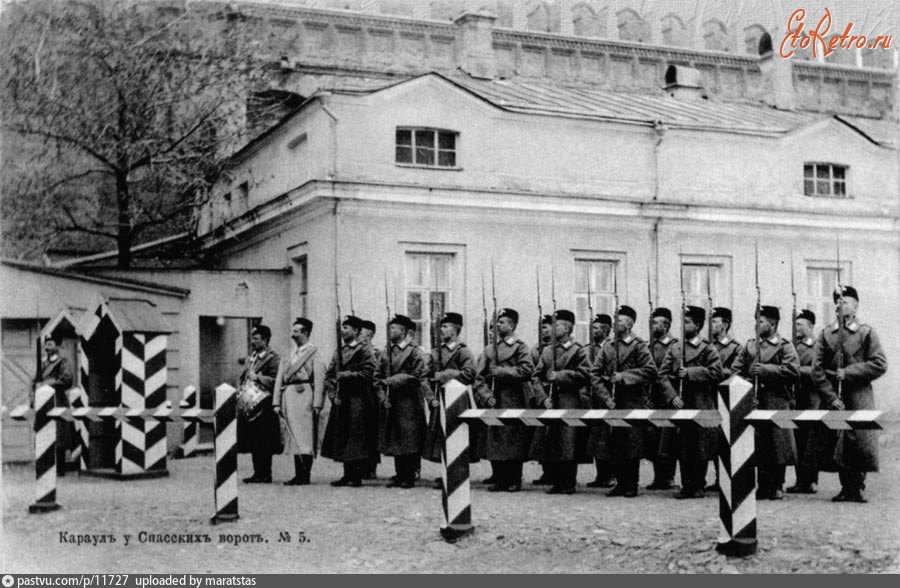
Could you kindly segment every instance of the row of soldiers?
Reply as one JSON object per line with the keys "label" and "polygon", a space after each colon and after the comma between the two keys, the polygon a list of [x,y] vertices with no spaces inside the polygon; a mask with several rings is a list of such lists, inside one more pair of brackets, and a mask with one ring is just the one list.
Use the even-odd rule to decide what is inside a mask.
{"label": "row of soldiers", "polygon": [[[603,314],[592,317],[590,342],[585,347],[572,339],[576,316],[563,308],[541,318],[541,341],[531,348],[515,333],[520,315],[512,308],[499,309],[491,326],[494,337],[477,357],[461,338],[463,317],[450,311],[440,318],[440,343],[428,354],[412,342],[413,320],[396,314],[389,321],[388,345],[373,347],[374,323],[352,316],[342,318],[341,345],[327,370],[309,339],[313,324],[306,318],[296,319],[291,336],[296,344],[290,357],[270,367],[273,402],[269,425],[277,436],[277,415],[286,421],[297,474],[288,484],[308,484],[315,446],[317,417],[327,395],[332,404],[320,454],[343,463],[344,475],[333,486],[361,486],[382,455],[394,457],[396,473],[388,487],[414,487],[421,458],[440,462],[437,388],[453,378],[473,388],[472,402],[478,407],[501,409],[544,408],[571,409],[716,409],[717,385],[735,373],[754,383],[759,409],[873,409],[872,381],[886,372],[886,359],[874,330],[855,318],[860,297],[850,285],[834,293],[836,319],[813,338],[815,315],[807,310],[797,315],[797,340],[791,341],[779,335],[780,312],[776,306],[760,306],[756,319],[756,336],[741,346],[730,335],[732,312],[723,306],[712,309],[712,342],[703,338],[706,310],[686,305],[683,318],[684,343],[669,334],[673,315],[667,308],[656,308],[651,315],[652,339],[648,344],[632,331],[638,315],[631,306],[619,306],[614,318]],[[677,464],[681,470],[681,488],[676,498],[698,498],[705,495],[708,463],[716,458],[717,430],[694,427],[661,430],[643,426],[575,428],[560,423],[537,428],[516,424],[494,427],[470,426],[470,459],[491,461],[490,492],[522,490],[522,463],[536,458],[544,469],[536,484],[549,484],[549,494],[574,494],[578,464],[595,461],[598,476],[588,487],[612,487],[607,496],[637,497],[640,459],[653,461],[654,478],[648,489],[673,489]],[[878,470],[877,445],[872,431],[831,431],[823,429],[791,430],[757,429],[758,498],[782,499],[787,465],[796,465],[797,481],[787,492],[815,493],[818,471],[839,471],[842,490],[833,500],[862,502],[866,472]],[[254,475],[247,482],[271,482],[271,455],[260,463],[254,453]],[[255,350],[246,374],[272,351],[266,346]],[[254,335],[269,338],[268,328],[256,327]]]}

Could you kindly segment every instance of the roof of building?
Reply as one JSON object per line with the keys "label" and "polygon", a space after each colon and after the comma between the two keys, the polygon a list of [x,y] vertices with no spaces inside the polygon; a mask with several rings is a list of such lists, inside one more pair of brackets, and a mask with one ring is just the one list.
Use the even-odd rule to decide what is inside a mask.
{"label": "roof of building", "polygon": [[681,99],[665,94],[631,93],[598,89],[588,86],[571,87],[519,80],[495,80],[477,79],[463,74],[448,76],[433,72],[399,81],[374,83],[369,86],[356,85],[351,88],[333,88],[331,92],[346,94],[367,94],[397,86],[422,77],[434,76],[450,83],[502,110],[525,114],[578,118],[614,122],[628,122],[651,125],[661,122],[671,128],[690,128],[768,134],[784,134],[832,117],[852,127],[874,143],[895,148],[898,144],[898,128],[895,122],[856,116],[834,115],[794,110],[784,110],[760,103],[726,102],[702,99]]}
{"label": "roof of building", "polygon": [[69,270],[45,266],[33,263],[7,259],[1,259],[0,264],[20,270],[92,283],[132,290],[178,297],[183,298],[190,294],[190,289],[164,285],[157,282],[149,282],[126,278],[115,278],[93,275],[89,275]]}
{"label": "roof of building", "polygon": [[108,298],[108,307],[118,326],[125,332],[158,333],[171,333],[173,330],[158,309],[150,301],[139,299]]}

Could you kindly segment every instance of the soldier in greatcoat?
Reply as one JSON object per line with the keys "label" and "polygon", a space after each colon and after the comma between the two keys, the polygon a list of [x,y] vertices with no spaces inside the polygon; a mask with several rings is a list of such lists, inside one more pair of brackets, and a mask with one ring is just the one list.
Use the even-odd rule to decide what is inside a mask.
{"label": "soldier in greatcoat", "polygon": [[[592,319],[590,329],[590,343],[587,348],[589,365],[593,366],[604,345],[609,344],[609,337],[612,326],[612,318],[606,314],[597,314]],[[594,457],[594,462],[596,470],[596,475],[594,480],[585,485],[590,488],[612,488],[615,484],[615,477],[611,462]],[[591,428],[603,429],[609,427],[604,423]]]}
{"label": "soldier in greatcoat", "polygon": [[[541,476],[532,481],[532,485],[551,485],[555,484],[552,470],[544,460],[546,452],[546,427],[541,427],[533,431],[528,458],[538,461],[541,467]],[[551,327],[553,320],[552,315],[546,314],[541,317],[539,340],[530,350],[532,363],[537,366],[543,349],[551,343]]]}
{"label": "soldier in greatcoat", "polygon": [[[325,389],[332,404],[323,441],[322,456],[344,464],[342,478],[331,482],[331,486],[343,486],[360,487],[364,475],[377,454],[376,436],[377,432],[376,408],[371,390],[377,366],[376,353],[371,346],[362,344],[357,340],[363,321],[351,314],[343,318],[341,328],[341,348],[337,349],[327,371]],[[340,372],[338,366],[337,354],[340,354]]]}
{"label": "soldier in greatcoat", "polygon": [[[585,349],[571,337],[575,322],[575,314],[568,310],[560,309],[555,312],[556,333],[551,337],[551,343],[542,350],[533,377],[533,387],[535,398],[544,408],[563,409],[590,409],[590,367]],[[565,426],[562,422],[546,426],[545,452],[541,460],[550,471],[554,483],[547,493],[554,494],[574,494],[576,490],[577,465],[585,452],[586,439],[581,428]],[[556,346],[554,351],[553,338]]]}
{"label": "soldier in greatcoat", "polygon": [[[702,334],[706,312],[702,307],[686,306],[684,318],[684,342],[679,342],[669,348],[660,368],[659,378],[663,394],[667,400],[669,408],[682,409],[716,410],[717,405],[717,386],[722,380],[721,361],[713,344],[704,340]],[[705,479],[708,461],[716,458],[718,429],[687,426],[677,429],[680,452],[681,490],[674,496],[680,499],[705,497]]]}
{"label": "soldier in greatcoat", "polygon": [[[499,409],[527,409],[534,400],[530,379],[534,370],[529,348],[515,333],[519,317],[515,309],[503,308],[497,314],[497,340],[489,345],[480,356],[476,372],[476,399],[483,407]],[[521,490],[522,464],[527,459],[531,438],[528,428],[523,424],[513,424],[500,427],[488,427],[485,455],[493,464],[496,482],[488,489],[492,492],[505,491],[516,492]]]}
{"label": "soldier in greatcoat", "polygon": [[[428,364],[428,379],[430,383],[426,399],[431,410],[431,414],[428,432],[426,436],[423,456],[426,460],[441,463],[441,447],[444,441],[440,424],[440,403],[438,395],[441,387],[454,379],[467,386],[474,384],[476,365],[475,355],[460,338],[460,333],[463,327],[463,318],[461,314],[453,312],[446,312],[440,320],[440,349],[432,349]],[[440,490],[442,481],[439,477],[435,482],[435,488]]]}
{"label": "soldier in greatcoat", "polygon": [[396,476],[386,487],[412,488],[415,484],[417,468],[423,448],[426,431],[423,386],[428,374],[426,355],[422,350],[408,339],[408,334],[416,326],[408,316],[396,314],[389,320],[390,344],[381,355],[379,368],[376,376],[379,386],[379,398],[381,406],[379,425],[379,449],[382,454],[394,457]]}
{"label": "soldier in greatcoat", "polygon": [[[731,309],[724,307],[713,307],[710,320],[713,331],[713,342],[722,364],[722,381],[726,380],[732,376],[732,366],[742,346],[729,334],[733,317]],[[706,492],[717,493],[719,489],[719,474],[715,459],[712,461],[715,479],[714,483],[706,487]]]}
{"label": "soldier in greatcoat", "polygon": [[[814,346],[812,375],[823,408],[830,410],[875,410],[874,395],[871,382],[884,374],[887,369],[886,356],[874,329],[857,318],[859,299],[856,289],[850,285],[834,292],[837,319],[831,324],[826,326],[819,335]],[[836,502],[867,502],[864,496],[866,473],[878,471],[878,446],[876,432],[850,430],[832,431],[818,427],[811,433],[807,453],[811,465],[824,464],[838,469],[842,491],[831,499]]]}
{"label": "soldier in greatcoat", "polygon": [[[278,417],[273,409],[272,397],[268,396],[262,403],[262,407],[251,421],[247,415],[239,415],[237,422],[237,452],[242,453],[251,452],[254,474],[242,481],[246,483],[272,483],[272,459],[274,454],[281,453],[283,447]],[[251,330],[251,355],[246,361],[246,367],[240,377],[240,384],[242,388],[247,381],[252,382],[263,391],[272,393],[280,362],[278,354],[270,348],[271,330],[266,325],[258,325]]]}
{"label": "soldier in greatcoat", "polygon": [[313,325],[311,320],[299,316],[292,325],[291,338],[294,343],[293,351],[281,361],[275,381],[273,396],[273,411],[282,417],[288,433],[285,440],[286,452],[293,455],[295,476],[284,485],[308,485],[318,442],[318,418],[324,404],[324,393],[326,373],[326,366],[317,347],[309,341]]}
{"label": "soldier in greatcoat", "polygon": [[731,377],[732,373],[732,366],[742,346],[730,335],[730,329],[732,325],[732,312],[729,308],[723,307],[714,307],[711,314],[711,323],[713,330],[714,345],[722,363],[723,377],[723,381]]}
{"label": "soldier in greatcoat", "polygon": [[[676,469],[677,449],[677,431],[673,428],[656,428],[649,430],[654,442],[646,455],[652,460],[654,475],[652,482],[647,486],[647,490],[667,490],[673,488]],[[651,314],[652,338],[648,346],[655,365],[659,369],[668,351],[677,343],[678,339],[669,334],[673,317],[669,308],[659,307],[653,310]],[[651,382],[649,395],[651,408],[658,409],[671,408],[669,400],[662,391],[662,385],[658,382]]]}
{"label": "soldier in greatcoat", "polygon": [[[799,359],[793,344],[776,332],[781,317],[779,309],[773,306],[761,306],[757,322],[757,338],[750,339],[742,349],[733,365],[733,371],[755,385],[754,394],[759,408],[763,410],[790,410],[792,388],[799,379],[800,371]],[[757,499],[782,500],[786,466],[797,462],[796,447],[792,431],[773,427],[756,427],[756,460],[758,471]]]}
{"label": "soldier in greatcoat", "polygon": [[[60,340],[56,335],[48,335],[43,342],[44,354],[38,372],[32,382],[32,389],[29,403],[34,406],[34,392],[43,385],[50,385],[54,390],[55,408],[70,408],[67,392],[73,385],[73,373],[69,360],[59,352]],[[56,468],[58,476],[64,476],[66,467],[66,451],[74,448],[77,440],[74,423],[61,420],[56,420]]]}
{"label": "soldier in greatcoat", "polygon": [[[599,409],[646,409],[649,401],[647,390],[648,384],[657,379],[657,370],[646,343],[631,331],[637,316],[635,310],[629,306],[623,305],[616,310],[616,335],[613,342],[604,346],[591,369],[592,397],[593,407]],[[589,441],[589,449],[595,457],[612,462],[616,470],[617,485],[606,494],[613,496],[635,497],[638,493],[639,467],[649,441],[646,429],[640,426],[626,428],[618,427],[593,429]]]}
{"label": "soldier in greatcoat", "polygon": [[[373,339],[377,331],[377,327],[373,321],[365,319],[361,321],[360,335],[358,340],[361,344],[369,346],[373,349],[373,354],[378,358],[378,350],[374,348]],[[374,459],[371,462],[363,475],[363,479],[375,479],[377,476],[377,466],[380,462],[380,454],[376,451]],[[371,388],[372,400],[373,406],[378,406],[377,388],[373,385]],[[377,431],[378,427],[376,422],[373,428],[373,444],[377,446]],[[376,410],[375,414],[377,419],[378,411]]]}
{"label": "soldier in greatcoat", "polygon": [[[795,324],[796,336],[794,342],[800,362],[800,380],[795,389],[795,409],[800,410],[818,410],[820,402],[812,378],[813,349],[815,341],[813,333],[816,317],[812,311],[804,309],[797,315]],[[810,429],[806,427],[798,427],[794,432],[798,455],[798,463],[795,468],[796,480],[795,485],[786,489],[787,493],[800,494],[813,494],[817,493],[818,477],[818,470],[804,465],[804,460]]]}

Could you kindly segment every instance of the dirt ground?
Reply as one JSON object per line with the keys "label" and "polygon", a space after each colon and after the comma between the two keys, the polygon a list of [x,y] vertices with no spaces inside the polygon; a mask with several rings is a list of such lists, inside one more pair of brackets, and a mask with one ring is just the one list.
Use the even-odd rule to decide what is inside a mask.
{"label": "dirt ground", "polygon": [[[312,486],[240,485],[240,520],[215,526],[208,523],[213,507],[212,456],[169,461],[170,478],[125,482],[70,475],[60,480],[57,498],[62,510],[35,516],[26,511],[33,498],[33,470],[25,467],[6,467],[2,477],[3,526],[1,570],[12,572],[245,573],[306,572],[577,573],[765,573],[769,572],[832,573],[900,572],[900,438],[884,432],[881,445],[882,471],[868,479],[868,504],[833,504],[829,499],[839,490],[835,474],[823,474],[817,496],[789,496],[781,502],[758,502],[759,553],[746,559],[727,558],[714,551],[719,530],[717,499],[675,501],[671,492],[644,492],[637,499],[611,498],[582,486],[593,477],[592,466],[580,466],[578,494],[571,496],[551,496],[531,484],[519,494],[492,494],[476,482],[471,498],[475,534],[450,546],[438,534],[441,521],[440,492],[428,487],[440,468],[426,462],[420,486],[410,491],[383,487],[394,466],[389,459],[379,467],[379,479],[359,489],[329,487],[328,482],[340,476],[340,466],[325,459],[315,462]],[[137,539],[142,531],[151,534],[209,535],[211,543],[154,543]],[[288,457],[280,456],[275,459],[275,479],[282,481],[290,477]],[[116,543],[75,544],[84,535],[112,535]],[[471,467],[475,482],[487,477],[488,465],[484,461]],[[538,465],[531,463],[524,468],[527,482],[537,477]],[[240,456],[240,476],[250,474],[249,456]],[[641,474],[642,485],[650,482],[651,466],[644,462]],[[258,535],[259,543],[234,541]]]}

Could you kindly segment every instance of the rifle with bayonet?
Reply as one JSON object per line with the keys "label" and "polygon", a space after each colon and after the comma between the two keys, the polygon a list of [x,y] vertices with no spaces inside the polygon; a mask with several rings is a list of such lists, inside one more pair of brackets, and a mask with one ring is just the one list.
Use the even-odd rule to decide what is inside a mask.
{"label": "rifle with bayonet", "polygon": [[489,328],[488,313],[486,305],[485,286],[483,272],[481,281],[482,289],[483,322],[483,348],[487,349],[489,342]]}
{"label": "rifle with bayonet", "polygon": [[[492,365],[494,369],[499,369],[499,351],[498,314],[496,293],[494,264],[492,259],[491,263],[492,281],[492,293],[493,311],[492,324],[493,346],[493,358]],[[492,399],[495,398],[496,388],[496,376],[491,376],[491,387]]]}
{"label": "rifle with bayonet", "polygon": [[[684,282],[683,269],[684,265],[681,261],[679,265],[680,271],[681,305],[681,332],[682,336],[681,347],[681,368],[686,368],[686,354],[687,338],[685,332],[686,295]],[[679,383],[678,396],[683,397],[684,378],[680,376]]]}
{"label": "rifle with bayonet", "polygon": [[708,342],[712,345],[714,333],[713,335],[712,319],[711,319],[713,311],[713,299],[711,293],[711,279],[710,272],[711,268],[708,256],[706,258],[706,284],[708,308],[707,319]]}
{"label": "rifle with bayonet", "polygon": [[[388,380],[392,375],[392,347],[390,330],[391,318],[391,314],[388,287],[387,275],[385,271],[384,284],[385,295],[386,315],[385,333],[386,341],[385,351],[386,365],[386,374]],[[390,410],[390,383],[384,383],[385,391],[385,408]]]}
{"label": "rifle with bayonet", "polygon": [[[843,308],[844,296],[843,287],[841,281],[840,241],[839,235],[837,241],[837,287],[839,295],[838,303],[836,311],[836,315],[838,323],[838,348],[837,363],[838,370],[842,370],[844,362],[844,323]],[[842,380],[837,379],[837,397],[843,403],[842,390]]]}
{"label": "rifle with bayonet", "polygon": [[537,341],[537,347],[539,357],[542,350],[542,325],[543,315],[541,299],[540,285],[539,266],[536,266],[536,283],[537,301],[538,317],[537,332],[538,336]]}
{"label": "rifle with bayonet", "polygon": [[[557,322],[556,317],[557,309],[555,293],[555,272],[551,266],[551,301],[552,305],[551,326],[551,350],[552,364],[551,371],[556,372],[557,368]],[[554,400],[554,395],[555,389],[554,382],[550,382],[548,396],[551,402],[551,406],[556,406],[557,404]]]}
{"label": "rifle with bayonet", "polygon": [[592,333],[592,329],[594,314],[592,303],[591,280],[591,274],[589,269],[587,277],[587,293],[588,323],[587,334],[590,366],[591,364],[592,367],[595,359],[595,347]]}
{"label": "rifle with bayonet", "polygon": [[[761,292],[759,280],[758,241],[755,241],[755,284],[756,292],[755,325],[756,362],[761,368],[761,346],[760,327],[759,323],[761,316]],[[754,377],[754,397],[758,396],[758,388],[759,380],[758,375]]]}
{"label": "rifle with bayonet", "polygon": [[650,269],[648,264],[647,271],[647,285],[648,307],[648,345],[652,345],[653,337],[653,318],[652,318],[654,307],[654,303],[651,291],[651,282]]}
{"label": "rifle with bayonet", "polygon": [[349,299],[351,315],[356,316],[353,299],[352,276],[348,274],[349,295]]}
{"label": "rifle with bayonet", "polygon": [[[617,329],[618,325],[618,316],[619,300],[617,288],[617,267],[613,266],[613,297],[614,301],[613,326],[612,330],[613,334],[614,360],[613,371],[613,375],[618,372],[619,358],[618,337],[618,333]],[[611,388],[612,400],[615,401],[616,382],[612,382]]]}
{"label": "rifle with bayonet", "polygon": [[[791,321],[791,343],[796,346],[798,334],[797,331],[797,320],[798,316],[797,309],[797,298],[795,286],[793,259],[793,251],[791,247],[790,254],[790,265],[791,287],[792,304]],[[794,383],[791,387],[792,395],[791,393],[790,405],[793,410],[796,397],[799,390],[799,384]]]}

